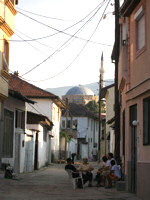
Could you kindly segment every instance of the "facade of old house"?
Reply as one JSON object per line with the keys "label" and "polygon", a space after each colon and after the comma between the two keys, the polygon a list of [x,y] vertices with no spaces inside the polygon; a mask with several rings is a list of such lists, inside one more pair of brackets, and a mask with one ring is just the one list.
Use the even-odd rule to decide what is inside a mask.
{"label": "facade of old house", "polygon": [[[76,153],[78,159],[82,159],[83,157],[87,157],[91,160],[91,155],[93,151],[94,150],[98,151],[98,115],[94,113],[85,107],[84,105],[72,103],[69,103],[68,113],[68,117],[67,134],[71,136],[74,140],[70,140],[75,144],[73,145],[68,144],[68,147],[71,146],[74,148],[68,148],[68,156],[72,153]],[[63,110],[61,120],[61,130],[66,131],[66,110]],[[64,145],[61,147],[64,148]]]}
{"label": "facade of old house", "polygon": [[[2,0],[0,2],[0,39],[1,37],[0,44],[0,141],[2,141],[4,121],[4,101],[8,96],[8,81],[10,76],[9,73],[9,40],[12,35],[13,35],[14,31],[14,19],[16,14],[15,5],[16,4],[19,2],[14,0],[10,0],[6,1]],[[0,167],[1,167],[2,147],[2,145],[0,145]]]}
{"label": "facade of old house", "polygon": [[[17,90],[22,94],[26,96],[31,100],[37,102],[32,106],[26,103],[27,108],[27,112],[28,111],[38,114],[41,114],[45,116],[50,120],[53,122],[53,128],[50,132],[50,135],[54,136],[50,138],[51,145],[50,143],[51,149],[51,153],[49,153],[49,156],[51,157],[52,154],[55,159],[58,159],[59,157],[59,148],[60,148],[59,144],[60,124],[61,113],[61,109],[65,107],[64,103],[63,103],[59,97],[51,93],[41,89],[19,78],[16,73],[15,75],[12,75],[10,80],[11,86],[12,88]],[[51,162],[51,158],[48,161]]]}
{"label": "facade of old house", "polygon": [[150,31],[149,21],[150,17],[150,0],[125,0],[120,9],[121,19],[120,17],[121,35],[120,53],[119,62],[119,82],[118,87],[120,91],[121,95],[121,107],[120,112],[121,116],[120,120],[121,124],[120,131],[121,129],[121,146],[122,168],[125,175],[126,185],[126,190],[137,193],[138,196],[145,200],[149,200],[150,191],[149,187],[150,173],[150,155],[149,157],[150,149],[150,79],[150,55],[150,39],[149,35]]}
{"label": "facade of old house", "polygon": [[2,149],[2,159],[1,157],[2,168],[5,168],[8,164],[11,165],[16,173],[20,173],[24,171],[24,167],[25,149],[25,134],[26,114],[26,108],[25,103],[27,102],[33,104],[34,102],[28,99],[20,93],[16,91],[9,89],[9,95],[6,100],[5,98],[4,105],[4,121],[3,134],[3,140],[1,141]]}
{"label": "facade of old house", "polygon": [[105,146],[105,154],[109,152],[112,152],[114,155],[115,146],[115,142],[114,125],[114,114],[115,116],[114,111],[114,84],[112,84],[102,88],[101,91],[101,98],[103,98],[105,99],[106,111],[105,124],[106,122],[106,129],[105,134],[103,140],[104,138]]}
{"label": "facade of old house", "polygon": [[51,154],[51,144],[50,139],[52,136],[50,135],[50,131],[51,131],[53,127],[53,123],[47,117],[43,115],[30,112],[27,112],[27,123],[25,131],[25,152],[24,171],[26,172],[30,172],[34,170],[36,170],[44,166],[48,165],[49,162],[50,164]]}

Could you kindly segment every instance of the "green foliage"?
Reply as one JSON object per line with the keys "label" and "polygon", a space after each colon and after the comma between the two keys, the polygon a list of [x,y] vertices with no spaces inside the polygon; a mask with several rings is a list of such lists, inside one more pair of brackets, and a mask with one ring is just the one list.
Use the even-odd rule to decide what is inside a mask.
{"label": "green foliage", "polygon": [[[60,138],[63,137],[65,138],[65,132],[64,131],[60,131]],[[67,136],[67,142],[69,142],[71,140],[72,136],[68,135]]]}
{"label": "green foliage", "polygon": [[[88,102],[88,104],[86,104],[86,107],[90,110],[95,113],[99,113],[99,105],[96,101],[92,100],[93,101]],[[106,113],[106,105],[105,101],[102,100],[101,107],[101,113]]]}
{"label": "green foliage", "polygon": [[95,113],[99,113],[99,105],[96,101],[92,100],[93,101],[87,102],[89,103],[85,105],[87,106],[85,107],[90,108],[88,109]]}
{"label": "green foliage", "polygon": [[65,132],[64,131],[60,131],[60,137],[65,137]]}

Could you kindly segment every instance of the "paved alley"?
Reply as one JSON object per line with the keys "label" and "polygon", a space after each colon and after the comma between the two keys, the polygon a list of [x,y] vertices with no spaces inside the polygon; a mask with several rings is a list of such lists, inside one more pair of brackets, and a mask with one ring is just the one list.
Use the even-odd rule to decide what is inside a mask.
{"label": "paved alley", "polygon": [[64,169],[64,164],[53,164],[53,165],[31,173],[21,174],[19,176],[19,180],[14,180],[4,179],[2,174],[0,174],[0,200],[56,200],[110,200],[140,200],[134,195],[129,193],[123,192],[118,192],[115,188],[111,189],[99,188],[94,187],[90,188],[86,186],[84,189],[79,189],[73,190],[72,185],[69,181],[68,176]]}

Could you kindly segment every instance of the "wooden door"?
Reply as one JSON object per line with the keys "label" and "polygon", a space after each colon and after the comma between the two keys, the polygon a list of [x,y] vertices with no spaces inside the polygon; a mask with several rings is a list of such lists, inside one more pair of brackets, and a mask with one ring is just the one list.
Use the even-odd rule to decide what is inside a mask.
{"label": "wooden door", "polygon": [[137,185],[137,127],[135,126],[133,126],[132,122],[135,120],[137,120],[137,105],[135,105],[130,107],[130,118],[131,134],[131,192],[136,193]]}

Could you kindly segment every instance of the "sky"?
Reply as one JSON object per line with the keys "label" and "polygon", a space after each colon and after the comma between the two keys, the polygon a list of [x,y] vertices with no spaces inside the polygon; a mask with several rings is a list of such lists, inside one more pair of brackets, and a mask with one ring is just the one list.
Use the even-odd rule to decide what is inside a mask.
{"label": "sky", "polygon": [[10,40],[10,60],[9,64],[10,72],[18,71],[20,77],[35,85],[44,89],[49,88],[54,88],[68,86],[82,85],[100,81],[99,80],[99,71],[101,63],[101,55],[103,51],[104,61],[105,79],[114,79],[114,65],[111,61],[111,55],[114,42],[114,34],[115,30],[114,26],[115,18],[113,14],[114,8],[114,0],[44,0],[19,0],[19,2],[16,6],[17,14],[15,17],[15,31]]}

